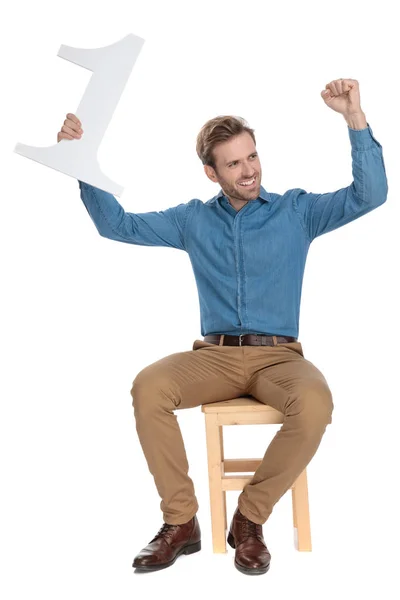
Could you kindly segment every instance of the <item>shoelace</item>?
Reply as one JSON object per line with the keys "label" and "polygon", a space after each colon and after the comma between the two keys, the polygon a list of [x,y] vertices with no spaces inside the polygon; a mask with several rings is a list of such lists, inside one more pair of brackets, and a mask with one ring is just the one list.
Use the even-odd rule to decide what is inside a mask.
{"label": "shoelace", "polygon": [[246,535],[246,538],[252,536],[258,538],[261,542],[262,540],[262,526],[247,519],[245,519],[241,521],[241,527],[242,535]]}
{"label": "shoelace", "polygon": [[166,534],[178,527],[180,526],[166,523],[164,523],[156,535],[149,543],[151,543],[160,537],[166,537]]}

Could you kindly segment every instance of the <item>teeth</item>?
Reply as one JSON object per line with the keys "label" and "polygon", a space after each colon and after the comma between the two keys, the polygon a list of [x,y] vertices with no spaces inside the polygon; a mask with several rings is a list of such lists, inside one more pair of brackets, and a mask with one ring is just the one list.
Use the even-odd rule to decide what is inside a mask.
{"label": "teeth", "polygon": [[255,177],[252,178],[252,179],[245,182],[238,183],[240,184],[238,185],[242,185],[246,186],[250,185],[255,181]]}

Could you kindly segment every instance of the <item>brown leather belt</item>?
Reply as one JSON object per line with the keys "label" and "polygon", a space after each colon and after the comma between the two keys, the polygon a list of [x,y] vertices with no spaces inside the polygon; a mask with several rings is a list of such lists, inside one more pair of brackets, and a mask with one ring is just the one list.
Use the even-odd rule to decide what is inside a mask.
{"label": "brown leather belt", "polygon": [[297,338],[289,336],[261,335],[263,334],[242,334],[237,336],[222,334],[217,334],[213,335],[207,335],[203,338],[204,341],[219,345],[230,346],[256,345],[269,346],[273,346],[282,343],[296,342]]}

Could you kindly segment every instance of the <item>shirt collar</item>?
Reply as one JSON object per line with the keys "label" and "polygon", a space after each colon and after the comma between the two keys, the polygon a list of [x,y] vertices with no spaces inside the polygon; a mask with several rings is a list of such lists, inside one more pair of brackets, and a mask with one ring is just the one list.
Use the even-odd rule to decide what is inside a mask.
{"label": "shirt collar", "polygon": [[[272,202],[272,200],[271,195],[267,192],[263,186],[260,186],[260,193],[258,197],[260,199],[264,201],[265,202]],[[224,197],[225,195],[223,190],[221,189],[220,191],[215,198],[217,200]]]}

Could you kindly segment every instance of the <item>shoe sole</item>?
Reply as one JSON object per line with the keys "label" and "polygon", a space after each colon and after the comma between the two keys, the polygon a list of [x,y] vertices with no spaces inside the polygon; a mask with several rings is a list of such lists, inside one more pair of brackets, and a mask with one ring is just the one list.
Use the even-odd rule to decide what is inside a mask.
{"label": "shoe sole", "polygon": [[[237,569],[241,572],[245,574],[251,575],[255,575],[264,574],[268,571],[270,567],[270,563],[265,567],[248,568],[241,565],[237,563],[235,558],[234,564]],[[230,546],[234,549],[236,548],[234,539],[232,534],[229,532],[227,540]]]}
{"label": "shoe sole", "polygon": [[179,556],[183,554],[188,555],[195,553],[201,550],[201,540],[196,543],[186,546],[182,547],[171,561],[167,563],[158,564],[154,565],[135,565],[135,561],[132,565],[137,571],[143,571],[143,572],[160,570],[172,566]]}

